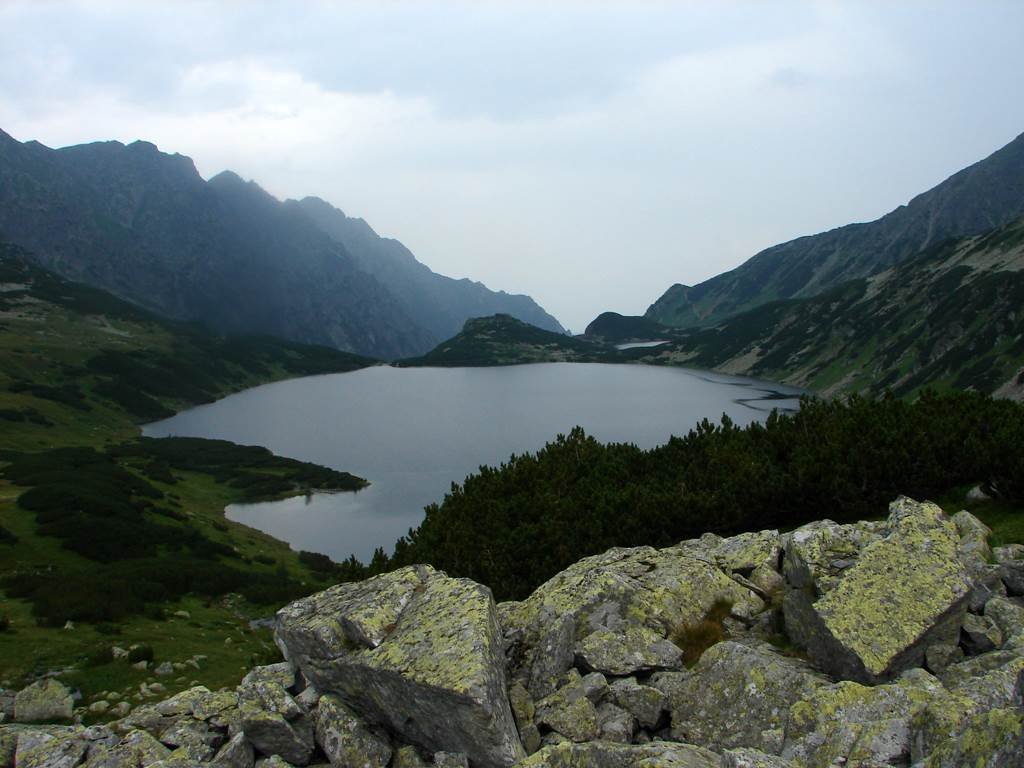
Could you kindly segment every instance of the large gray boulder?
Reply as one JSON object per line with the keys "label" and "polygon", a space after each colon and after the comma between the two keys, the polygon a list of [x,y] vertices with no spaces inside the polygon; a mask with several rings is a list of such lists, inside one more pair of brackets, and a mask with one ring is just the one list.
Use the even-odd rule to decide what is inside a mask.
{"label": "large gray boulder", "polygon": [[706,650],[694,668],[678,676],[664,675],[655,684],[667,694],[671,713],[671,738],[717,750],[742,747],[750,747],[777,754],[781,751],[790,706],[831,682],[799,660],[782,656],[766,644],[746,644],[726,640]]}
{"label": "large gray boulder", "polygon": [[[784,609],[787,632],[793,641],[806,648],[814,664],[835,676],[872,684],[891,679],[903,670],[921,665],[929,645],[945,643],[959,631],[973,583],[961,554],[961,541],[957,527],[937,506],[901,497],[890,505],[890,516],[883,526],[815,524],[798,529],[790,536],[785,557],[786,592]],[[835,542],[848,544],[843,553],[847,557],[836,557]]]}
{"label": "large gray boulder", "polygon": [[911,723],[915,713],[936,697],[943,694],[942,684],[922,669],[910,671],[893,683],[871,687],[851,681],[842,681],[831,686],[818,688],[790,708],[783,757],[804,768],[830,768],[837,765],[858,766],[908,765],[911,757]]}
{"label": "large gray boulder", "polygon": [[62,683],[49,677],[33,683],[16,694],[14,704],[14,716],[16,721],[23,723],[55,722],[71,720],[74,706],[71,693]]}
{"label": "large gray boulder", "polygon": [[[511,640],[512,675],[527,682],[536,699],[552,690],[568,661],[567,640],[573,640],[578,662],[586,669],[595,669],[618,676],[679,666],[677,651],[666,639],[674,627],[699,623],[718,601],[730,603],[734,617],[749,619],[764,610],[765,602],[751,589],[737,582],[718,560],[699,547],[682,545],[658,550],[651,547],[615,548],[575,563],[536,589],[526,600],[505,605],[502,617],[506,634]],[[759,554],[766,546],[760,543],[752,548]]]}
{"label": "large gray boulder", "polygon": [[469,580],[451,578],[427,566],[412,566],[359,583],[343,584],[290,604],[277,613],[275,639],[284,654],[320,692],[335,694],[369,724],[382,726],[402,739],[432,752],[448,751],[465,753],[475,766],[508,766],[525,756],[510,709],[506,687],[503,644],[491,591]]}

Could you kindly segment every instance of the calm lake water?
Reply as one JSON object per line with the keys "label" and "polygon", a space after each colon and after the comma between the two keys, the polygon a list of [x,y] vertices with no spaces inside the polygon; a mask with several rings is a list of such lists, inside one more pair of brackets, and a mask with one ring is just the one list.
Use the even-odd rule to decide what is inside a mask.
{"label": "calm lake water", "polygon": [[460,482],[481,465],[497,465],[515,453],[538,450],[559,433],[567,433],[577,424],[601,441],[630,442],[646,448],[664,443],[672,435],[684,434],[704,417],[717,421],[724,411],[738,424],[764,419],[773,408],[795,409],[799,390],[765,382],[686,369],[625,365],[553,363],[491,368],[370,368],[355,372],[295,379],[257,387],[144,427],[145,436],[197,436],[265,446],[277,454],[322,464],[367,478],[372,486],[358,493],[316,494],[278,502],[228,507],[228,516],[288,542],[295,548],[322,552],[339,561],[353,554],[365,561],[378,545],[390,552],[395,540],[420,523],[425,505],[442,499],[453,482]]}

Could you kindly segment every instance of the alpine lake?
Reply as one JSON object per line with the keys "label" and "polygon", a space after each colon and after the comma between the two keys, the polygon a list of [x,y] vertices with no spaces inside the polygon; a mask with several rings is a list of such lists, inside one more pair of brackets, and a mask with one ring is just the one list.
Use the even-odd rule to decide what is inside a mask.
{"label": "alpine lake", "polygon": [[792,411],[799,407],[800,390],[759,380],[691,369],[634,365],[545,363],[513,366],[476,368],[396,368],[381,365],[353,372],[292,379],[250,389],[145,426],[146,437],[195,436],[265,446],[276,454],[329,466],[367,478],[371,486],[357,492],[312,494],[274,502],[228,506],[226,516],[288,542],[295,549],[324,553],[339,561],[353,554],[365,563],[379,546],[389,553],[395,541],[421,522],[425,505],[441,501],[450,488],[483,465],[497,466],[515,454],[535,451],[577,425],[602,442],[631,442],[645,449],[664,443],[673,435],[684,435],[704,418],[717,422],[725,412],[738,426],[765,419],[773,409]]}

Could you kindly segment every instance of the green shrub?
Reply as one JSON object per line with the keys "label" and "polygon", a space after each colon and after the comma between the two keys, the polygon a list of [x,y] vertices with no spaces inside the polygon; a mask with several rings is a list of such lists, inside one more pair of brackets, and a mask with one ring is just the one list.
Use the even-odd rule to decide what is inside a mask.
{"label": "green shrub", "polygon": [[108,645],[103,645],[98,647],[89,653],[85,662],[87,667],[96,667],[105,665],[114,661],[114,656],[112,647]]}

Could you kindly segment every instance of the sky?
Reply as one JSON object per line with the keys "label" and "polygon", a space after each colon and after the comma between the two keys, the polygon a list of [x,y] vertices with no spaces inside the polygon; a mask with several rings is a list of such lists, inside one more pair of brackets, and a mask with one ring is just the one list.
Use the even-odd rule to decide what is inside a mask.
{"label": "sky", "polygon": [[317,195],[404,243],[435,272],[482,281],[492,288],[530,295],[576,333],[603,310],[639,315],[674,282],[693,284],[736,266],[767,246],[848,223],[876,218],[1024,133],[1024,3],[1019,0],[826,2],[582,2],[241,2],[15,2],[0,0],[0,128],[22,141],[36,139],[51,147],[108,139],[152,141],[165,151],[187,154],[206,179],[228,168],[282,198]]}

